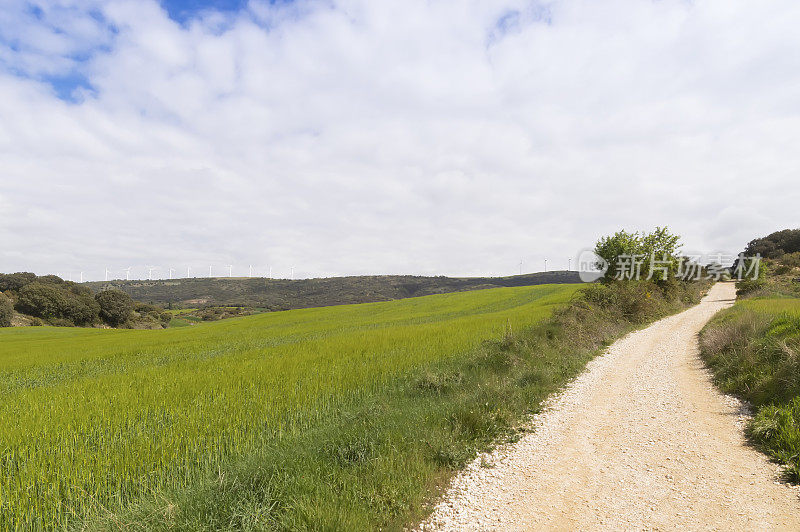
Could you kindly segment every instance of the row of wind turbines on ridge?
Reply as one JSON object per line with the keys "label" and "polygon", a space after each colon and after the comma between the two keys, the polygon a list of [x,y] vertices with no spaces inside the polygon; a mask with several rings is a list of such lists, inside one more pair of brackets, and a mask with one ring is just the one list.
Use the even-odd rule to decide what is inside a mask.
{"label": "row of wind turbines on ridge", "polygon": [[[114,272],[124,272],[125,276],[125,280],[131,280],[131,272],[134,268],[133,266],[116,270],[112,270],[108,268],[104,268],[104,280],[108,281],[112,280]],[[153,273],[162,269],[156,266],[147,266],[143,269],[147,270],[147,280],[154,280]],[[168,274],[167,279],[174,279],[178,270],[171,267],[165,270]],[[255,277],[257,272],[253,265],[249,265],[248,273],[248,277]],[[192,278],[193,266],[186,266],[186,278]],[[233,264],[225,265],[228,271],[227,277],[233,277]],[[214,277],[214,265],[209,265],[207,278]],[[273,278],[273,271],[272,266],[268,266],[266,270],[268,278]],[[84,273],[82,270],[79,274],[79,282],[84,282]],[[291,266],[289,279],[294,279],[294,267]],[[67,280],[72,280],[70,272]],[[60,277],[60,273],[56,273]],[[195,279],[198,276],[194,275]]]}

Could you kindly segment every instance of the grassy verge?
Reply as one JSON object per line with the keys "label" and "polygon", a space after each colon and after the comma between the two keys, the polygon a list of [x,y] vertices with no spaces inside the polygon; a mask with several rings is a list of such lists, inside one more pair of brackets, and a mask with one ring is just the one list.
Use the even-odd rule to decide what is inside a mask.
{"label": "grassy verge", "polygon": [[717,383],[723,391],[737,395],[750,403],[755,408],[754,417],[748,428],[748,433],[754,443],[775,460],[785,465],[785,472],[788,480],[800,482],[800,283],[796,282],[800,273],[800,253],[789,253],[764,261],[758,279],[737,283],[738,302],[731,308],[721,313],[706,326],[701,334],[701,348],[703,357],[713,372]]}
{"label": "grassy verge", "polygon": [[524,418],[537,410],[543,400],[577,374],[598,351],[624,333],[699,300],[703,286],[678,284],[661,287],[646,282],[589,286],[551,317],[522,330],[508,330],[502,339],[485,343],[463,355],[429,364],[397,378],[373,393],[364,394],[292,434],[272,434],[261,446],[222,464],[199,481],[176,489],[168,489],[89,523],[90,528],[159,530],[368,529],[398,529],[425,516],[429,503],[449,476],[481,451],[499,442],[517,438]]}
{"label": "grassy verge", "polygon": [[704,358],[714,374],[718,385],[723,391],[740,396],[753,405],[756,413],[747,430],[753,441],[774,459],[786,466],[786,476],[793,481],[800,481],[800,299],[770,295],[761,290],[758,297],[741,301],[712,320],[701,333],[701,345]]}

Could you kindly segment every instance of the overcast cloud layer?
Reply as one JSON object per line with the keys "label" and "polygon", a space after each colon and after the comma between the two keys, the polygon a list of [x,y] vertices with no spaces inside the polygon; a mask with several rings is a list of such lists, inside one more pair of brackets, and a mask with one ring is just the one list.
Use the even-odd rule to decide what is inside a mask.
{"label": "overcast cloud layer", "polygon": [[567,260],[602,235],[621,228],[646,229],[665,224],[684,236],[687,250],[738,252],[750,238],[798,224],[800,139],[800,4],[795,0],[752,2],[725,0],[568,0],[549,2],[345,1],[280,4],[252,1],[245,10],[221,13],[207,10],[176,23],[156,1],[137,0],[25,2],[6,0],[0,15],[0,271],[24,270],[101,279],[106,266],[119,278],[123,267],[133,266],[132,276],[146,276],[145,265],[161,267],[153,275],[183,274],[191,264],[194,274],[222,273],[247,274],[250,263],[261,276],[271,264],[274,276],[320,276],[372,273],[476,275],[517,273],[522,258],[526,272],[567,267]]}

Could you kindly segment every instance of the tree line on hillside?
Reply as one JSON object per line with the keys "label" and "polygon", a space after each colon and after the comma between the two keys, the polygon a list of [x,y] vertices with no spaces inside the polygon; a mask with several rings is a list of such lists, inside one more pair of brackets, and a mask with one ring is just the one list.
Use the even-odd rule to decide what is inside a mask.
{"label": "tree line on hillside", "polygon": [[136,300],[173,308],[241,307],[275,311],[303,308],[382,301],[476,289],[556,283],[580,283],[578,272],[554,271],[507,277],[479,277],[471,278],[431,277],[404,275],[378,275],[289,280],[285,279],[243,278],[190,278],[167,280],[135,280],[99,281],[86,284],[96,291],[111,287],[123,290]]}
{"label": "tree line on hillside", "polygon": [[95,294],[89,288],[53,275],[38,276],[29,272],[19,272],[8,274],[0,274],[0,327],[11,326],[17,313],[21,315],[21,323],[33,325],[78,326],[87,327],[103,325],[112,327],[139,328],[155,328],[168,325],[171,316],[159,307],[136,302],[125,292],[115,289],[105,290]]}
{"label": "tree line on hillside", "polygon": [[760,254],[763,258],[759,272],[758,278],[737,283],[737,295],[746,297],[763,296],[800,297],[800,238],[800,229],[785,229],[751,241],[746,247],[745,254],[755,255]]}
{"label": "tree line on hillside", "polygon": [[747,246],[745,250],[745,255],[753,255],[760,254],[762,257],[770,259],[780,258],[785,254],[800,253],[800,229],[784,229],[786,230],[777,231],[765,237],[754,239]]}

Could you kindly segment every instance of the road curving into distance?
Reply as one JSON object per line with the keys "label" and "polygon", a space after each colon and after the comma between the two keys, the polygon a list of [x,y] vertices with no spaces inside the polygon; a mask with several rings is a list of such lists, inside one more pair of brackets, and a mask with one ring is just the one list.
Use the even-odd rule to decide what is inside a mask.
{"label": "road curving into distance", "polygon": [[800,501],[797,488],[780,482],[780,469],[746,443],[742,430],[748,414],[742,404],[716,390],[698,355],[697,333],[715,313],[733,304],[736,291],[732,283],[717,283],[699,305],[659,321],[616,342],[561,393],[553,397],[532,421],[532,431],[515,443],[479,457],[457,476],[428,520],[421,524],[423,530],[561,530],[588,529],[800,530]]}

